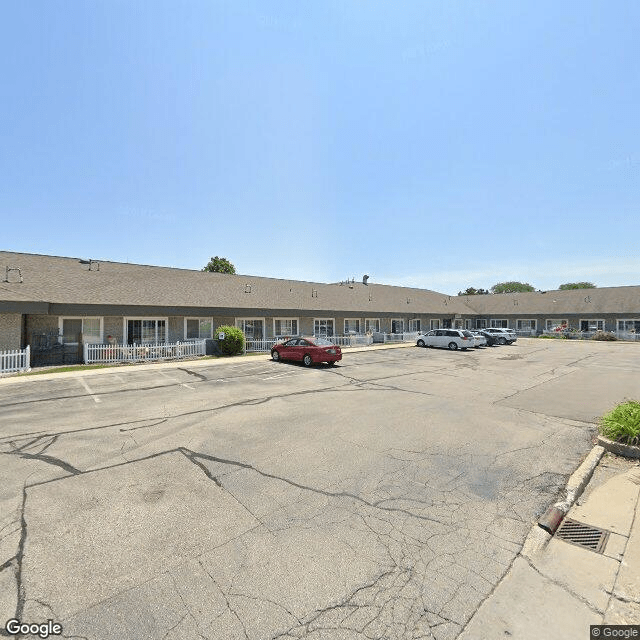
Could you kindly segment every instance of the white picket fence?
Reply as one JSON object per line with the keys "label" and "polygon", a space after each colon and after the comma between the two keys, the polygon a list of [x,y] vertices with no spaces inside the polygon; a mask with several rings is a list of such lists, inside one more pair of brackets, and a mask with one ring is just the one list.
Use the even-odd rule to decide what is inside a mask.
{"label": "white picket fence", "polygon": [[30,346],[27,346],[24,350],[0,351],[0,375],[30,370]]}
{"label": "white picket fence", "polygon": [[[341,347],[362,346],[366,346],[373,343],[373,336],[362,334],[353,334],[345,336],[314,336],[324,338],[336,345]],[[274,345],[282,339],[270,338],[259,340],[245,340],[245,352],[269,352]]]}
{"label": "white picket fence", "polygon": [[384,343],[393,342],[414,342],[417,340],[418,332],[405,332],[401,333],[385,333],[383,337]]}
{"label": "white picket fence", "polygon": [[206,354],[206,340],[193,340],[185,342],[151,344],[117,345],[105,344],[84,344],[84,363],[114,363],[180,359],[201,356]]}
{"label": "white picket fence", "polygon": [[253,340],[245,340],[245,352],[268,352],[279,340],[272,338],[271,339]]}

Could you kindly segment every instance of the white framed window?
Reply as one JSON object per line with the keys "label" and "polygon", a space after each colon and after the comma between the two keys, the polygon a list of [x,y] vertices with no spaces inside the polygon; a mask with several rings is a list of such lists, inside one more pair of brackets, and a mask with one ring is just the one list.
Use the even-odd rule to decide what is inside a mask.
{"label": "white framed window", "polygon": [[599,331],[604,331],[605,327],[605,319],[580,319],[580,331],[586,332]]}
{"label": "white framed window", "polygon": [[487,328],[487,320],[485,319],[475,319],[475,325],[476,329],[483,329]]}
{"label": "white framed window", "polygon": [[184,318],[184,338],[188,340],[191,339],[195,339],[212,338],[213,326],[212,317],[207,318]]}
{"label": "white framed window", "polygon": [[462,329],[463,327],[463,320],[461,319],[454,319],[454,328],[457,329]]}
{"label": "white framed window", "polygon": [[274,336],[280,337],[281,336],[294,336],[298,335],[298,318],[275,318],[273,322],[274,322]]}
{"label": "white framed window", "polygon": [[391,322],[391,333],[395,334],[398,333],[403,333],[404,331],[404,319],[392,319]]}
{"label": "white framed window", "polygon": [[264,319],[248,318],[236,318],[236,326],[242,330],[247,340],[264,340]]}
{"label": "white framed window", "polygon": [[559,331],[568,328],[568,319],[545,319],[545,329],[548,331]]}
{"label": "white framed window", "polygon": [[321,337],[333,336],[334,334],[335,318],[314,318],[314,335]]}
{"label": "white framed window", "polygon": [[440,329],[440,319],[431,319],[430,322],[430,328],[431,330],[435,330]]}
{"label": "white framed window", "polygon": [[380,318],[365,318],[365,333],[380,332]]}
{"label": "white framed window", "polygon": [[409,331],[412,332],[420,332],[421,330],[421,320],[419,319],[413,319],[409,320]]}
{"label": "white framed window", "polygon": [[490,321],[490,325],[488,325],[492,328],[508,328],[508,320],[504,319],[491,319]]}
{"label": "white framed window", "polygon": [[165,343],[167,340],[167,334],[168,318],[135,318],[125,317],[123,320],[124,328],[123,332],[126,344],[154,344]]}
{"label": "white framed window", "polygon": [[618,331],[624,332],[635,333],[640,333],[640,319],[618,319],[617,322]]}
{"label": "white framed window", "polygon": [[516,326],[517,330],[524,331],[535,331],[537,328],[537,319],[518,319],[516,322]]}
{"label": "white framed window", "polygon": [[103,343],[103,317],[59,317],[59,341],[64,344],[77,344],[81,340],[87,343]]}
{"label": "white framed window", "polygon": [[344,334],[354,333],[359,334],[360,332],[360,319],[356,318],[346,318],[344,321]]}

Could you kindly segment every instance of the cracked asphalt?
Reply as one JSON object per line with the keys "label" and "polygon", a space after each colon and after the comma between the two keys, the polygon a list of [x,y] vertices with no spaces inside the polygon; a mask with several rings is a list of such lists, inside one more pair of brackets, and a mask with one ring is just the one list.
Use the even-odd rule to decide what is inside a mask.
{"label": "cracked asphalt", "polygon": [[639,345],[520,340],[516,345],[461,352],[407,348],[346,353],[339,366],[310,368],[257,358],[179,363],[174,367],[109,369],[91,374],[0,383],[0,619],[42,622],[51,619],[63,625],[63,637],[89,640],[268,639],[455,639],[513,562],[534,520],[560,495],[568,477],[591,448],[595,417],[625,397],[640,397]]}

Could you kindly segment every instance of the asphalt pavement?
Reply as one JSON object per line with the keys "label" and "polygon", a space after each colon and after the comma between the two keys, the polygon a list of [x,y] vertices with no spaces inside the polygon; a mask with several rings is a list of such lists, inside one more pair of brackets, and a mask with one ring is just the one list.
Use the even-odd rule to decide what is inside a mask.
{"label": "asphalt pavement", "polygon": [[[637,346],[522,340],[512,346],[453,352],[412,347],[348,352],[338,367],[273,363],[265,357],[149,365],[0,381],[0,618],[34,622],[51,619],[63,625],[63,637],[128,640],[200,638],[452,639],[467,633],[524,558],[522,547],[539,515],[562,495],[568,479],[592,448],[595,418],[605,409],[632,393],[639,395]],[[592,379],[602,379],[598,394],[593,393]]]}

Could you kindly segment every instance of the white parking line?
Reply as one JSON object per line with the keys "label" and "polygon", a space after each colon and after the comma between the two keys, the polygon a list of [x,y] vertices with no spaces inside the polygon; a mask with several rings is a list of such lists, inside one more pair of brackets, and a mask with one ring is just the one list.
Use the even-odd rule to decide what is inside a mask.
{"label": "white parking line", "polygon": [[93,391],[91,390],[86,381],[82,378],[79,379],[79,380],[91,398],[97,403],[101,403],[101,399],[99,397],[95,396]]}
{"label": "white parking line", "polygon": [[194,389],[196,388],[189,384],[185,383],[179,383],[179,381],[162,371],[158,371],[158,373],[167,379],[174,383],[179,384],[183,387],[193,390],[196,390]]}

